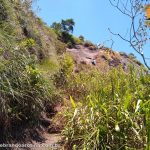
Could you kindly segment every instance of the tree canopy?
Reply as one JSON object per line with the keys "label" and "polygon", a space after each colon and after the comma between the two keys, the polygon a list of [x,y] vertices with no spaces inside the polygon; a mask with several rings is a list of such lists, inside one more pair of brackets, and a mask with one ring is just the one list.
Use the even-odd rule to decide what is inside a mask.
{"label": "tree canopy", "polygon": [[70,47],[74,47],[73,46],[75,43],[75,41],[72,35],[74,29],[75,23],[73,19],[69,19],[63,20],[62,18],[61,22],[54,22],[51,26],[52,30],[53,28],[54,30],[58,36],[58,39],[62,41],[62,42],[67,44],[69,48]]}
{"label": "tree canopy", "polygon": [[75,24],[74,20],[72,19],[68,19],[64,20],[62,19],[60,23],[55,22],[51,25],[51,29],[52,27],[55,31],[60,32],[73,33],[74,28]]}

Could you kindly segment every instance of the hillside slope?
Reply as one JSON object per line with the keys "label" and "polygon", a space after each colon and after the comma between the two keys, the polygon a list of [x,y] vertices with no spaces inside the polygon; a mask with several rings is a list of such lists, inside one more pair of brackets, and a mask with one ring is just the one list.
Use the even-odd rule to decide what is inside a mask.
{"label": "hillside slope", "polygon": [[[1,104],[0,113],[0,143],[10,143],[21,142],[21,139],[25,141],[31,139],[31,130],[34,126],[39,124],[42,117],[42,112],[46,110],[48,104],[50,106],[55,102],[54,97],[58,94],[55,91],[55,87],[52,80],[50,78],[51,74],[56,73],[59,69],[58,55],[57,54],[59,50],[65,51],[63,44],[57,40],[57,35],[44,23],[33,13],[31,9],[31,5],[30,1],[6,0],[0,0],[0,106]],[[53,108],[49,107],[47,111],[53,112]],[[57,44],[62,44],[62,47],[61,47]]]}
{"label": "hillside slope", "polygon": [[[131,89],[127,90],[130,84],[130,74],[127,74],[131,65],[135,67],[137,72],[144,68],[142,64],[135,59],[123,53],[115,52],[108,48],[103,47],[99,48],[93,44],[75,37],[69,33],[70,34],[64,34],[63,38],[67,35],[71,40],[69,42],[65,39],[61,39],[55,30],[51,28],[38,17],[34,13],[31,8],[30,0],[0,0],[0,107],[0,143],[26,143],[41,144],[39,143],[53,144],[57,143],[62,136],[60,133],[64,128],[67,119],[64,112],[69,105],[71,112],[69,118],[73,113],[71,103],[75,109],[77,103],[72,100],[78,101],[86,99],[87,102],[79,102],[79,105],[86,105],[90,96],[94,95],[108,101],[108,106],[113,101],[115,106],[115,99],[118,99],[117,103],[119,103],[119,95],[126,100],[130,99],[133,92],[133,102],[135,101],[133,107],[135,107],[137,98],[146,99],[148,98],[143,96],[148,93],[148,88],[146,88],[145,83],[148,79],[141,76],[141,81],[138,81],[136,73],[131,75],[132,79],[137,80],[132,83]],[[97,104],[92,103],[92,97],[88,106],[93,105],[93,109],[97,109]],[[137,94],[140,88],[144,89],[139,95]],[[133,89],[137,87],[135,95]],[[127,102],[125,108],[131,103]],[[118,73],[121,78],[118,81]],[[128,80],[124,81],[125,76]],[[66,41],[69,43],[62,43]],[[56,113],[61,111],[63,113]],[[136,108],[131,108],[132,110]]]}

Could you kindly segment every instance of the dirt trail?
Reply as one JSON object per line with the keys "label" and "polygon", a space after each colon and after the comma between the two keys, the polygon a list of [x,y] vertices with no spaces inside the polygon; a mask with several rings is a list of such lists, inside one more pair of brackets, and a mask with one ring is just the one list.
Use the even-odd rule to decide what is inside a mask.
{"label": "dirt trail", "polygon": [[[15,150],[63,150],[63,146],[60,143],[60,142],[62,138],[63,137],[59,134],[50,134],[45,132],[45,133],[42,134],[42,139],[40,136],[40,138],[36,140],[32,140],[31,142],[24,144],[18,144],[22,146],[20,148],[20,146],[12,149]],[[16,143],[15,145],[17,145]]]}
{"label": "dirt trail", "polygon": [[[36,147],[34,147],[29,150],[61,150],[62,148],[62,147],[59,143],[62,138],[63,137],[59,134],[53,134],[45,133],[41,136],[43,136],[44,140],[43,142],[34,141],[32,144],[36,146],[38,147]],[[41,146],[39,147],[37,146]]]}
{"label": "dirt trail", "polygon": [[[32,128],[27,128],[23,127],[24,130],[18,129],[17,130],[18,134],[15,132],[18,137],[16,137],[16,139],[11,142],[12,143],[15,144],[15,148],[14,146],[11,150],[64,150],[62,139],[63,141],[63,136],[61,135],[61,131],[60,124],[58,124],[58,128],[55,124],[52,119],[57,115],[57,112],[60,112],[62,108],[62,104],[58,104],[54,106],[53,111],[50,109],[52,109],[49,105],[50,112],[43,112],[39,120],[39,125]],[[18,146],[18,143],[20,147],[16,147]],[[11,143],[10,142],[8,142],[9,144]]]}

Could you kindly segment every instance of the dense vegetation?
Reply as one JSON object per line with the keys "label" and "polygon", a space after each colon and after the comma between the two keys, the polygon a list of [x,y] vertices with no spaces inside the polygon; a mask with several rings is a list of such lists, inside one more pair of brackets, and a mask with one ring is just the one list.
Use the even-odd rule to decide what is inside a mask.
{"label": "dense vegetation", "polygon": [[149,96],[150,90],[149,86],[150,84],[150,76],[146,75],[141,72],[136,72],[131,66],[130,72],[126,73],[120,68],[114,69],[107,73],[101,73],[96,70],[94,70],[87,72],[82,72],[78,74],[73,77],[74,80],[68,80],[68,93],[73,95],[69,98],[73,107],[68,106],[64,116],[67,121],[66,122],[65,127],[62,133],[66,138],[66,144],[68,149],[86,149],[84,150],[98,149],[149,149],[150,123],[149,117],[150,113],[150,102],[149,104],[150,94]]}
{"label": "dense vegetation", "polygon": [[[7,0],[1,0],[0,3],[0,68],[0,131],[0,140],[10,137],[11,131],[12,130],[27,123],[38,124],[38,120],[42,112],[45,108],[47,104],[52,104],[52,98],[56,93],[53,92],[55,88],[50,78],[47,78],[56,72],[57,72],[59,66],[56,53],[58,48],[56,48],[55,43],[57,41],[55,33],[36,17],[34,15],[30,9],[30,3],[24,2],[13,1]],[[49,64],[49,68],[52,73],[45,73],[46,69],[44,62],[48,59],[50,59]]]}
{"label": "dense vegetation", "polygon": [[[66,47],[72,48],[80,44],[90,50],[95,50],[98,48],[89,41],[84,41],[84,36],[74,37],[72,34],[75,23],[72,19],[62,20],[61,23],[54,23],[49,27],[31,11],[31,4],[29,0],[22,1],[0,0],[0,107],[0,141],[11,138],[11,131],[25,124],[33,126],[38,124],[41,113],[46,111],[48,106],[52,106],[61,101],[64,105],[65,109],[54,118],[57,119],[63,118],[63,125],[62,134],[65,138],[65,149],[83,150],[128,149],[150,149],[150,76],[146,71],[141,68],[134,67],[134,65],[128,66],[128,72],[123,70],[121,65],[106,72],[103,72],[96,68],[84,64],[80,64],[81,70],[77,73],[74,72],[76,65],[73,59],[66,51]],[[131,59],[136,60],[133,54],[130,54]]]}

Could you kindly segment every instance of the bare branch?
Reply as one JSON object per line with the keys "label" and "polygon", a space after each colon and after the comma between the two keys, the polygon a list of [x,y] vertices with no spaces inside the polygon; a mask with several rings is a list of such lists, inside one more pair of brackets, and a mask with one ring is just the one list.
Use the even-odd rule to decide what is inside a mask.
{"label": "bare branch", "polygon": [[128,40],[118,33],[117,34],[112,32],[110,29],[111,28],[108,28],[109,32],[113,35],[118,36],[123,40],[127,42],[131,42]]}
{"label": "bare branch", "polygon": [[[113,7],[116,7],[121,13],[126,15],[130,17],[131,18],[133,16],[129,15],[131,14],[126,12],[131,12],[125,8],[123,9],[127,11],[123,11],[119,6],[119,0],[118,1],[116,5],[110,0],[109,1]],[[124,7],[124,6],[123,5],[123,7]]]}
{"label": "bare branch", "polygon": [[121,38],[123,40],[129,43],[132,48],[139,54],[140,54],[146,67],[150,70],[150,67],[147,62],[147,58],[145,58],[143,51],[144,46],[149,39],[147,36],[148,36],[148,32],[147,31],[148,29],[146,25],[145,24],[145,18],[144,14],[143,9],[146,4],[147,0],[143,1],[139,0],[128,0],[124,1],[120,0],[109,0],[110,4],[117,9],[123,14],[126,16],[128,16],[131,22],[130,23],[129,38],[125,38],[125,37],[118,33],[117,34],[112,32],[110,29],[108,29],[110,33]]}

